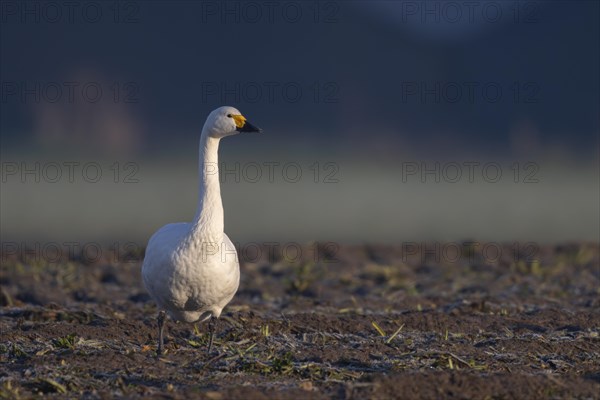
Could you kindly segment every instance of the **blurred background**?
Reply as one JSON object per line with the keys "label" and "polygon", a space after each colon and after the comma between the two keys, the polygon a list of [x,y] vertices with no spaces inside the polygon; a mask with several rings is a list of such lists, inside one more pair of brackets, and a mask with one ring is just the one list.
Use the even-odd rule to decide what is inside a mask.
{"label": "blurred background", "polygon": [[265,133],[240,135],[222,140],[220,153],[226,231],[235,242],[331,240],[346,243],[393,243],[412,240],[567,241],[600,240],[598,139],[600,115],[599,78],[599,3],[594,1],[477,1],[471,2],[417,1],[191,1],[56,2],[0,1],[0,116],[2,177],[0,199],[2,241],[129,241],[144,244],[153,232],[165,223],[190,220],[194,216],[197,196],[197,145],[207,113],[221,105],[233,105]]}

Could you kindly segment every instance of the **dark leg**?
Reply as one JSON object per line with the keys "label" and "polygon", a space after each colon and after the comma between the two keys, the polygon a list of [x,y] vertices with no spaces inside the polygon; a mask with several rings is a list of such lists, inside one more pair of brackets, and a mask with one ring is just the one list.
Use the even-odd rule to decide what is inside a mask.
{"label": "dark leg", "polygon": [[207,352],[208,353],[210,354],[212,348],[214,335],[215,330],[216,320],[213,316],[209,320],[209,330],[210,334],[208,347]]}
{"label": "dark leg", "polygon": [[158,314],[157,320],[159,329],[158,342],[157,354],[158,356],[162,355],[163,351],[163,331],[165,319],[165,311],[161,310]]}

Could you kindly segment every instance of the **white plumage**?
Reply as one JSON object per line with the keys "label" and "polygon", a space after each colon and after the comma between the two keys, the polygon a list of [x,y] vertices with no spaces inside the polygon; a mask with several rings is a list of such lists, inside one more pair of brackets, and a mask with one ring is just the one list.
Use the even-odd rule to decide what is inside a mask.
{"label": "white plumage", "polygon": [[[191,223],[173,223],[160,228],[149,240],[142,269],[142,275],[145,286],[160,310],[158,319],[159,333],[158,354],[162,354],[163,340],[164,311],[174,320],[189,322],[203,321],[212,317],[218,318],[224,308],[231,300],[238,289],[240,272],[236,249],[224,231],[224,217],[220,191],[218,167],[218,147],[221,138],[243,132],[260,132],[260,129],[247,122],[237,109],[230,107],[220,107],[212,112],[208,117],[201,134],[199,154],[199,171],[200,177],[198,206],[195,218]],[[213,327],[211,323],[211,338],[208,351],[212,345]]]}

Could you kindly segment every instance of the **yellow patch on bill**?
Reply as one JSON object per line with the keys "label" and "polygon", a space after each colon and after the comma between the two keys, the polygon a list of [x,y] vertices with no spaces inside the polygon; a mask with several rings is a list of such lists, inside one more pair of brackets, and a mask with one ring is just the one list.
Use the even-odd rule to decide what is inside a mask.
{"label": "yellow patch on bill", "polygon": [[232,117],[234,120],[237,127],[237,128],[241,128],[245,125],[246,119],[243,115],[232,115]]}

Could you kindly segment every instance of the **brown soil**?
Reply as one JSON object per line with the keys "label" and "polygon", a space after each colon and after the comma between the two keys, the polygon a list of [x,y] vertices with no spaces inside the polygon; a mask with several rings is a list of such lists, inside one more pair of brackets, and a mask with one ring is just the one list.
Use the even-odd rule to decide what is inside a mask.
{"label": "brown soil", "polygon": [[51,263],[32,253],[2,256],[1,297],[0,398],[28,398],[43,394],[51,397],[126,398],[289,399],[322,398],[362,399],[471,398],[489,399],[562,398],[598,398],[600,394],[600,279],[598,244],[571,244],[536,248],[535,254],[519,255],[512,243],[502,248],[502,256],[488,261],[474,247],[467,256],[450,260],[398,246],[312,246],[303,259],[291,262],[265,250],[261,260],[242,261],[242,279],[239,292],[217,324],[216,347],[207,355],[207,326],[167,322],[166,355],[156,358],[156,308],[141,285],[139,254],[105,253],[101,260],[65,259]]}

